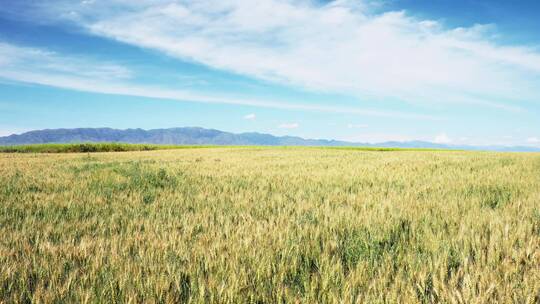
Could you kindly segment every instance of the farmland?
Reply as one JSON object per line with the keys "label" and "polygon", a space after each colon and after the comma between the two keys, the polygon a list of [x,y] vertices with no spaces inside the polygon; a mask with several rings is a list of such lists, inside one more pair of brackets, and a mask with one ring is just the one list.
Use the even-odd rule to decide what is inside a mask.
{"label": "farmland", "polygon": [[35,153],[0,153],[0,302],[34,302],[111,303],[115,302],[182,303],[487,303],[540,303],[540,154],[449,151],[382,151],[355,149],[234,147],[192,148],[183,149],[98,153],[39,154]]}

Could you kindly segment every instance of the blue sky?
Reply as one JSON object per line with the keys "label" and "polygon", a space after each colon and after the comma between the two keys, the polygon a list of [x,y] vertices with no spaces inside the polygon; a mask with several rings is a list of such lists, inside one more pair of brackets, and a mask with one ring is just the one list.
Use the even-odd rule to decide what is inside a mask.
{"label": "blue sky", "polygon": [[296,135],[308,138],[328,138],[364,142],[423,140],[452,144],[540,145],[540,15],[540,3],[536,1],[469,0],[441,1],[389,0],[385,1],[231,0],[220,1],[122,0],[84,0],[16,1],[0,0],[0,136],[33,129],[82,127],[155,128],[198,126],[236,132],[262,132],[280,135]]}

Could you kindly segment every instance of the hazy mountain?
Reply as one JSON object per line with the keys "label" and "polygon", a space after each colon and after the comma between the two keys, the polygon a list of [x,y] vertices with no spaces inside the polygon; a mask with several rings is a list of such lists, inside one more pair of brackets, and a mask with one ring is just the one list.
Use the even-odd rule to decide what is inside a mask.
{"label": "hazy mountain", "polygon": [[32,131],[17,135],[0,137],[0,145],[11,145],[53,143],[108,142],[142,143],[157,144],[196,145],[257,145],[280,146],[361,146],[384,147],[420,148],[432,148],[503,151],[540,151],[540,149],[531,147],[475,146],[458,146],[419,141],[397,142],[386,142],[374,144],[318,139],[307,139],[290,136],[276,136],[258,133],[242,133],[238,134],[209,129],[194,127],[187,127],[183,128],[155,129],[152,130],[134,129],[121,130],[106,128],[49,129]]}

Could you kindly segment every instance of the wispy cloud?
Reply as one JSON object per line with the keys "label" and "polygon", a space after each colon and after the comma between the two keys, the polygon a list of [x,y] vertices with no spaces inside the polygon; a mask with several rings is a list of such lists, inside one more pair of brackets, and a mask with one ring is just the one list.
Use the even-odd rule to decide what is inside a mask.
{"label": "wispy cloud", "polygon": [[278,127],[282,129],[295,129],[299,127],[300,126],[299,123],[282,123],[284,124],[280,124]]}
{"label": "wispy cloud", "polygon": [[256,119],[256,115],[254,113],[251,113],[246,115],[243,117],[245,120],[254,120]]}
{"label": "wispy cloud", "polygon": [[445,133],[440,133],[442,134],[438,134],[433,140],[434,143],[443,144],[449,144],[453,142],[453,140]]}
{"label": "wispy cloud", "polygon": [[62,16],[75,22],[92,33],[135,45],[161,51],[171,56],[194,61],[213,67],[258,78],[321,91],[346,92],[360,97],[389,98],[410,102],[475,104],[507,110],[522,110],[515,104],[521,101],[533,101],[539,98],[540,55],[537,50],[526,46],[505,46],[490,39],[498,32],[494,26],[478,25],[465,28],[447,28],[437,21],[413,17],[402,11],[379,13],[371,11],[368,1],[333,1],[327,4],[318,4],[314,1],[242,0],[218,1],[208,0],[186,1],[150,1],[96,0],[85,2],[58,1],[57,5],[39,6],[51,16]]}
{"label": "wispy cloud", "polygon": [[123,66],[112,63],[103,63],[92,59],[71,57],[44,50],[0,43],[0,58],[4,58],[0,65],[0,78],[21,82],[88,92],[165,99],[178,101],[220,104],[242,105],[266,108],[332,113],[346,113],[367,116],[388,117],[412,119],[438,120],[437,117],[426,115],[376,110],[320,104],[291,102],[286,100],[266,100],[261,98],[235,97],[229,97],[216,94],[209,94],[166,87],[151,86],[139,84],[133,78],[135,73]]}
{"label": "wispy cloud", "polygon": [[540,138],[536,137],[531,137],[527,139],[527,143],[534,144],[540,144]]}
{"label": "wispy cloud", "polygon": [[27,47],[22,47],[0,41],[0,66],[7,74],[10,71],[16,71],[20,73],[43,73],[47,74],[80,77],[103,80],[125,80],[133,77],[133,72],[124,66],[108,62],[102,62],[87,58],[78,58],[55,53],[47,50]]}

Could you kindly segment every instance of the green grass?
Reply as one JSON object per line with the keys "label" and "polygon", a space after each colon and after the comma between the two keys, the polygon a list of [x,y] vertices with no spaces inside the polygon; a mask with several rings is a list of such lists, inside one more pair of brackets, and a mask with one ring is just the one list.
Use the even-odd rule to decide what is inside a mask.
{"label": "green grass", "polygon": [[[166,145],[144,144],[112,143],[70,143],[68,144],[37,144],[27,145],[5,146],[0,146],[0,153],[83,153],[106,152],[150,151],[157,150],[179,149],[204,148],[218,147],[210,145]],[[345,150],[368,151],[376,151],[380,152],[387,151],[446,151],[443,149],[409,148],[364,147],[302,147],[280,146],[269,147],[265,146],[219,146],[219,147],[265,149],[269,148],[284,149],[334,149]],[[454,150],[445,150],[448,151],[456,151]]]}
{"label": "green grass", "polygon": [[68,144],[39,144],[27,145],[5,146],[0,146],[0,153],[82,153],[105,152],[117,152],[140,151],[164,150],[171,149],[182,149],[197,148],[212,147],[210,146],[202,145],[198,146],[190,145],[165,145],[143,144],[111,143],[72,143]]}
{"label": "green grass", "polygon": [[0,154],[0,303],[397,303],[540,303],[540,154],[412,151],[370,151],[316,148],[227,147],[116,153],[73,154]]}

